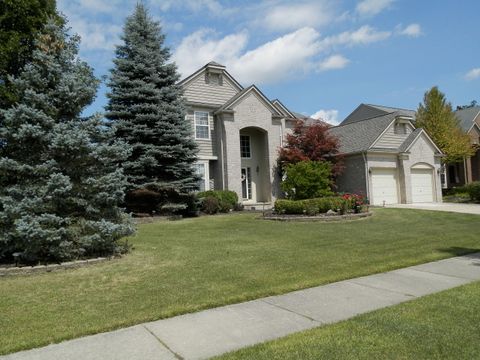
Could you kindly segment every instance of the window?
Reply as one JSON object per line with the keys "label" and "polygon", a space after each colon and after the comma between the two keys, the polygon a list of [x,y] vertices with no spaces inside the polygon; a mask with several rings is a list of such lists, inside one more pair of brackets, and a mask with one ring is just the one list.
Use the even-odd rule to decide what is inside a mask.
{"label": "window", "polygon": [[252,199],[252,187],[251,168],[249,167],[245,168],[241,169],[242,191],[242,197],[244,200],[248,200]]}
{"label": "window", "polygon": [[240,135],[240,144],[241,158],[251,158],[251,151],[250,140],[250,136],[246,135]]}
{"label": "window", "polygon": [[195,172],[200,178],[198,181],[198,187],[199,191],[205,191],[206,189],[206,164],[204,163],[195,163],[194,166]]}
{"label": "window", "polygon": [[395,123],[394,133],[398,135],[405,135],[407,132],[406,124],[404,123],[397,123],[396,125]]}
{"label": "window", "polygon": [[198,139],[210,139],[209,115],[209,113],[207,112],[200,112],[200,111],[194,113],[195,131],[195,138]]}

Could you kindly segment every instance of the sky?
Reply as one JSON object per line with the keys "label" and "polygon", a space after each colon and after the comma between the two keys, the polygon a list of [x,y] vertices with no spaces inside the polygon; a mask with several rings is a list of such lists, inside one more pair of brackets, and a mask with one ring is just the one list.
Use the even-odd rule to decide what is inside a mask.
{"label": "sky", "polygon": [[[416,109],[423,98],[424,92],[437,85],[453,106],[469,104],[473,100],[480,101],[480,56],[478,15],[480,11],[480,0],[316,0],[294,1],[272,0],[239,1],[201,0],[143,0],[153,18],[160,22],[169,49],[183,79],[210,61],[216,61],[226,66],[228,72],[244,86],[256,84],[269,99],[279,98],[290,110],[325,120],[333,124],[340,122],[361,103],[366,103],[412,109]],[[122,28],[126,18],[134,9],[137,0],[57,0],[58,8],[67,18],[72,32],[81,35],[80,57],[93,67],[98,77],[109,76],[116,45],[121,43]],[[107,87],[103,82],[93,104],[85,110],[86,115],[105,110]]]}

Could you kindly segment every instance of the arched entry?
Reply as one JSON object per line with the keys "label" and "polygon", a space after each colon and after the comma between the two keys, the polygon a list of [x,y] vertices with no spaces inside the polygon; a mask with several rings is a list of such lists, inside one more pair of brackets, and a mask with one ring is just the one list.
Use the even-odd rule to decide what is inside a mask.
{"label": "arched entry", "polygon": [[265,202],[270,202],[271,198],[270,166],[269,162],[268,145],[268,134],[265,130],[255,127],[247,127],[240,130],[239,134],[240,138],[240,144],[241,166],[240,172],[242,189],[241,193],[242,203],[251,204]]}

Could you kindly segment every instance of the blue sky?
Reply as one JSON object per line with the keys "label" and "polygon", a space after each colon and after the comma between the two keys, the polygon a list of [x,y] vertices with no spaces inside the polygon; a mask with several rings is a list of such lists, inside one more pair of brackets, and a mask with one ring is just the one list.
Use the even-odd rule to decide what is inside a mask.
{"label": "blue sky", "polygon": [[[449,1],[445,0],[349,0],[283,1],[279,0],[233,1],[207,0],[144,0],[152,16],[161,22],[172,57],[184,77],[213,59],[227,66],[227,70],[244,85],[256,84],[269,98],[279,98],[289,109],[309,115],[315,114],[332,123],[342,120],[362,102],[398,107],[416,109],[426,90],[435,85],[439,86],[454,106],[466,104],[473,100],[480,100],[480,56],[478,15],[480,11],[480,2],[476,0]],[[133,10],[137,0],[57,0],[59,10],[67,16],[71,29],[82,37],[80,54],[95,70],[97,76],[107,75],[125,19]],[[103,85],[99,90],[95,103],[86,110],[87,114],[104,110],[107,88]]]}

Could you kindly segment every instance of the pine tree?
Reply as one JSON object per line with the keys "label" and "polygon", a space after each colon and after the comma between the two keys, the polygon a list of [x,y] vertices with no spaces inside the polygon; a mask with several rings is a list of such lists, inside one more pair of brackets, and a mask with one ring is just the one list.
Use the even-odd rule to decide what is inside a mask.
{"label": "pine tree", "polygon": [[170,50],[164,46],[165,37],[162,33],[159,23],[152,20],[143,4],[136,5],[134,13],[127,19],[122,37],[123,43],[116,48],[116,56],[109,83],[111,91],[108,95],[109,100],[106,117],[111,121],[116,131],[116,136],[131,145],[133,149],[131,156],[122,163],[123,168],[131,186],[130,190],[147,189],[160,193],[173,190],[177,193],[185,193],[196,188],[197,179],[192,166],[196,159],[196,145],[192,136],[191,125],[185,119],[185,108],[181,90],[177,84],[179,77],[175,64],[169,62]]}
{"label": "pine tree", "polygon": [[473,154],[469,136],[463,132],[459,125],[459,121],[452,110],[452,106],[446,99],[444,94],[436,86],[425,93],[423,104],[419,104],[416,117],[416,126],[423,128],[437,145],[446,155],[443,161],[449,163],[461,161],[465,157],[472,156]]}
{"label": "pine tree", "polygon": [[55,0],[2,0],[0,3],[0,107],[4,108],[13,104],[15,99],[15,92],[9,81],[8,76],[18,76],[22,68],[31,58],[34,40],[45,24],[50,16],[56,16],[56,4]]}
{"label": "pine tree", "polygon": [[80,118],[81,111],[93,101],[99,83],[88,65],[77,58],[79,41],[78,36],[68,36],[66,27],[50,21],[37,40],[31,61],[20,75],[12,80],[19,97],[18,103],[0,113],[4,120],[0,130],[1,147],[0,152],[0,261],[11,260],[13,253],[19,253],[24,262],[57,261],[89,256],[111,254],[121,249],[117,240],[133,231],[131,224],[118,205],[123,202],[126,179],[116,164],[130,153],[127,146],[121,143],[112,141],[112,132],[105,127],[99,116]]}

